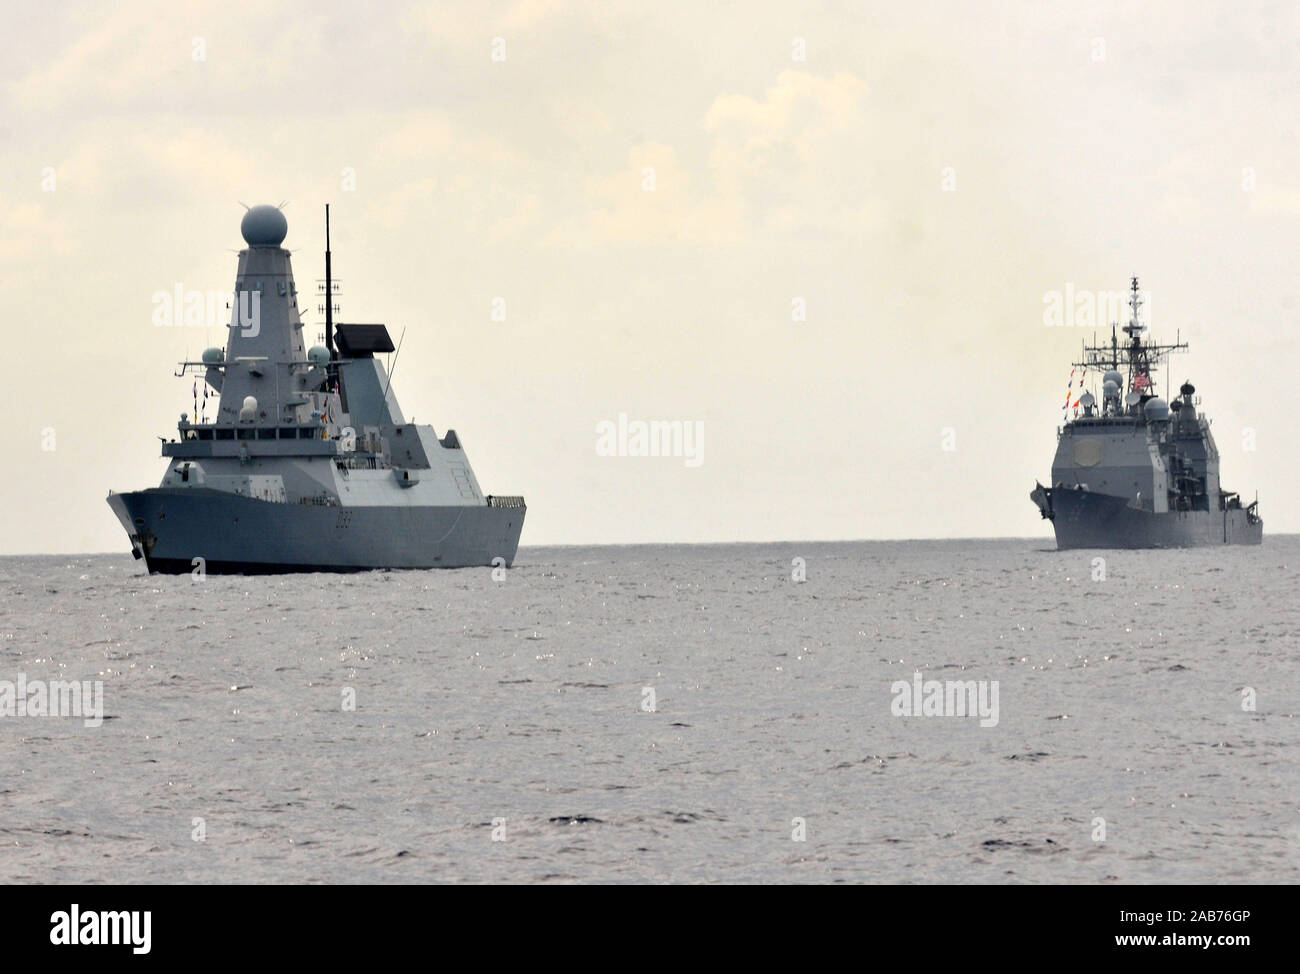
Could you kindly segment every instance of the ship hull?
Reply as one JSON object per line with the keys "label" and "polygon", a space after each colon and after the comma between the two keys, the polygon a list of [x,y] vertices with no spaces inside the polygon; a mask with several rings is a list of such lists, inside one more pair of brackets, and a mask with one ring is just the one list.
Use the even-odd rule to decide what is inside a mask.
{"label": "ship hull", "polygon": [[426,506],[326,506],[268,502],[215,490],[155,488],[109,496],[108,503],[126,529],[138,557],[144,558],[150,573],[193,573],[201,564],[203,572],[253,574],[300,572],[346,572],[385,569],[454,568],[513,564],[527,508],[484,505]]}
{"label": "ship hull", "polygon": [[1056,488],[1045,494],[1059,549],[1094,548],[1172,548],[1223,545],[1256,545],[1262,543],[1263,523],[1242,508],[1211,511],[1175,511],[1156,513],[1131,506],[1127,498],[1075,489]]}

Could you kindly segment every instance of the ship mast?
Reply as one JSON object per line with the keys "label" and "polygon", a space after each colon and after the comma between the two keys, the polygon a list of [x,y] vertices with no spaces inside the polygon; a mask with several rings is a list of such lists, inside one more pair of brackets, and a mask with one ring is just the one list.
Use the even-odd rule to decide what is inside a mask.
{"label": "ship mast", "polygon": [[1132,276],[1129,303],[1131,311],[1130,323],[1123,329],[1129,337],[1128,354],[1128,378],[1127,387],[1133,390],[1136,378],[1144,371],[1150,379],[1150,359],[1147,350],[1142,346],[1141,335],[1146,327],[1139,322],[1139,313],[1142,303],[1139,293],[1138,277]]}
{"label": "ship mast", "polygon": [[329,356],[327,391],[333,391],[336,372],[334,343],[333,338],[333,295],[330,238],[329,204],[325,205],[326,233],[325,266],[325,289],[326,293],[325,310],[325,341]]}
{"label": "ship mast", "polygon": [[[1140,310],[1144,302],[1140,295],[1138,279],[1135,275],[1130,282],[1129,304],[1131,311],[1130,322],[1122,329],[1129,337],[1122,349],[1118,341],[1116,325],[1112,324],[1112,336],[1109,345],[1083,345],[1083,360],[1072,363],[1075,367],[1118,370],[1122,360],[1127,364],[1127,391],[1139,391],[1144,399],[1154,395],[1153,369],[1174,352],[1187,350],[1188,345],[1179,340],[1169,345],[1143,343],[1142,336],[1147,326],[1140,322]],[[1134,383],[1144,372],[1150,381],[1137,390]]]}

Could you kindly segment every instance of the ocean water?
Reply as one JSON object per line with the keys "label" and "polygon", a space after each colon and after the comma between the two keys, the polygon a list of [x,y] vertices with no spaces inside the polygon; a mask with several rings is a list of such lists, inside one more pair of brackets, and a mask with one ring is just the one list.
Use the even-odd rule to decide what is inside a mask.
{"label": "ocean water", "polygon": [[[73,883],[480,882],[1228,883],[1300,881],[1300,611],[1296,607],[1300,538],[1268,537],[1262,547],[1160,552],[1059,552],[1038,540],[692,546],[525,548],[501,581],[485,570],[264,577],[149,577],[127,556],[0,558],[0,678],[102,680],[105,720],[96,728],[75,717],[0,716],[0,881]],[[997,724],[961,716],[896,716],[893,684],[922,679],[998,681]]]}

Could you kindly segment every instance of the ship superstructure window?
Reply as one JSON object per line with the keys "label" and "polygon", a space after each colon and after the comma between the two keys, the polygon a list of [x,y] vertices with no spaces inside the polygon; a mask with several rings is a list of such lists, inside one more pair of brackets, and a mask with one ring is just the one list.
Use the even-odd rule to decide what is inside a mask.
{"label": "ship superstructure window", "polygon": [[219,428],[215,430],[215,439],[220,440],[233,440],[235,431],[229,428]]}

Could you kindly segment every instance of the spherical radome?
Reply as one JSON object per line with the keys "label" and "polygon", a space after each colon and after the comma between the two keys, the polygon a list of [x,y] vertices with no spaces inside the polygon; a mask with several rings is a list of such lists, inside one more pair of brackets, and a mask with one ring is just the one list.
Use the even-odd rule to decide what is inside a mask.
{"label": "spherical radome", "polygon": [[1168,403],[1163,399],[1159,397],[1154,397],[1146,401],[1144,408],[1144,412],[1147,419],[1154,421],[1164,421],[1169,419],[1170,415],[1170,408]]}
{"label": "spherical radome", "polygon": [[246,242],[251,246],[279,246],[287,234],[287,221],[281,210],[274,206],[266,205],[257,205],[248,210],[241,221],[241,232]]}

